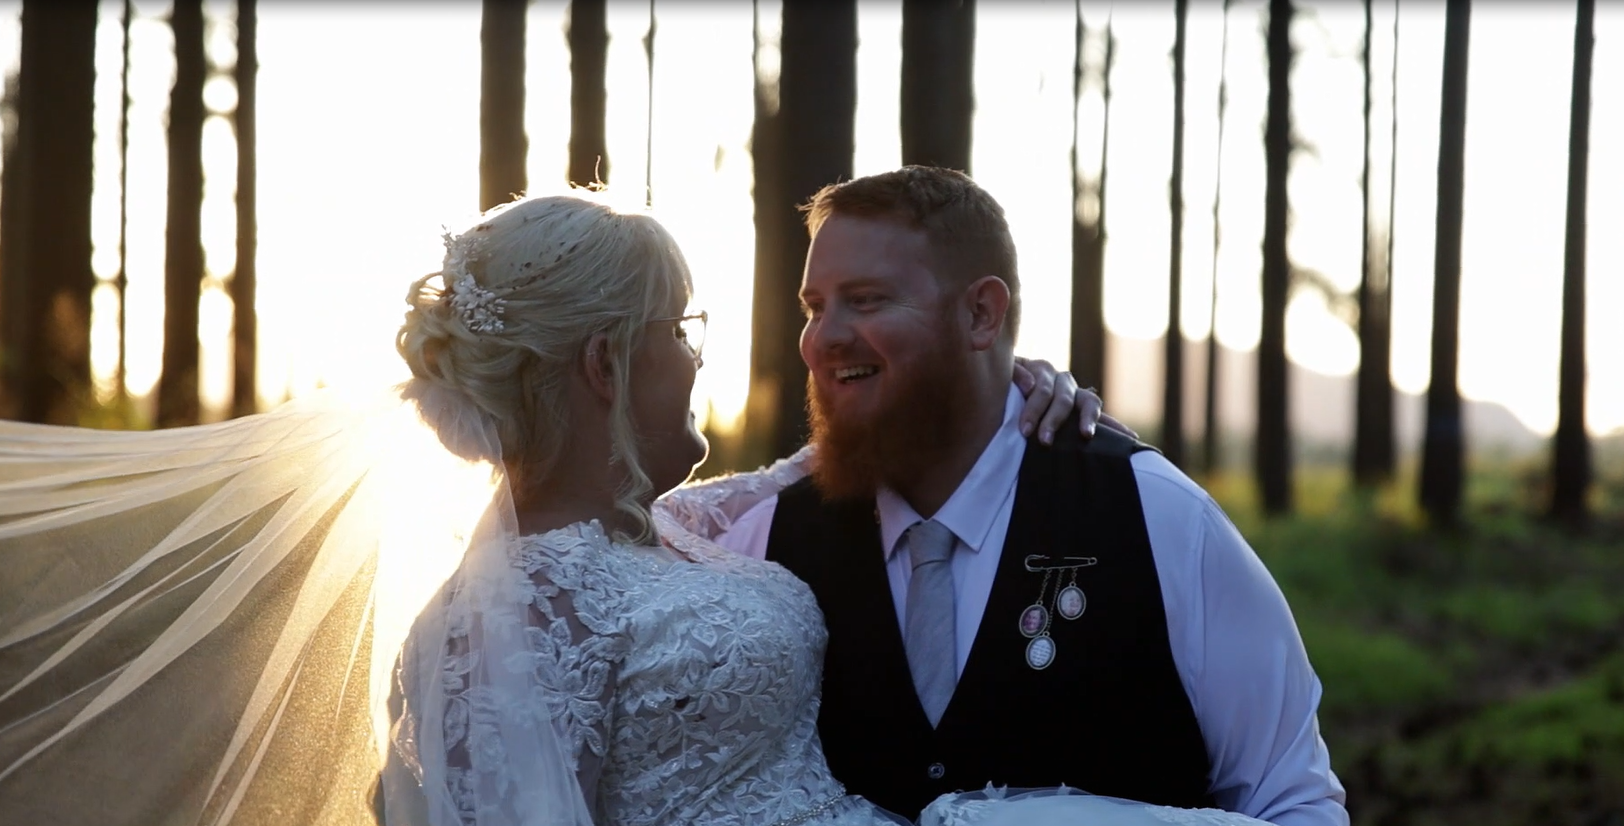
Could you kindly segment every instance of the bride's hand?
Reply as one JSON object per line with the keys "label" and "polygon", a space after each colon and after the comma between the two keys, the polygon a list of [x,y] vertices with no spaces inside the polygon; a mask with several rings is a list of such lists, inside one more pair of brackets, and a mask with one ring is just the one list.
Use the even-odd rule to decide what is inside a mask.
{"label": "bride's hand", "polygon": [[1079,412],[1079,429],[1084,438],[1093,437],[1098,424],[1137,439],[1137,433],[1103,412],[1103,401],[1093,388],[1079,388],[1074,377],[1068,372],[1058,370],[1046,360],[1016,357],[1013,379],[1027,400],[1019,418],[1022,435],[1030,436],[1036,427],[1041,443],[1051,444],[1055,432],[1075,407]]}

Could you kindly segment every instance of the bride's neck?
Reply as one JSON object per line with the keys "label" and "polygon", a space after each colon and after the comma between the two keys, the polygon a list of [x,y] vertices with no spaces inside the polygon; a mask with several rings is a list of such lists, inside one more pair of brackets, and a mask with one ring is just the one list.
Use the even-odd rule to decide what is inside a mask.
{"label": "bride's neck", "polygon": [[606,507],[584,503],[549,503],[540,507],[520,509],[517,514],[520,535],[540,534],[572,525],[598,521],[608,533],[636,534],[637,530],[630,516],[610,505]]}
{"label": "bride's neck", "polygon": [[538,534],[579,523],[599,521],[608,532],[637,533],[632,516],[617,508],[615,492],[619,487],[606,458],[591,461],[577,456],[568,456],[558,462],[553,473],[541,476],[518,475],[519,484],[514,491],[515,509],[521,534]]}
{"label": "bride's neck", "polygon": [[633,517],[616,507],[616,494],[624,482],[624,471],[614,460],[607,409],[596,403],[585,388],[575,387],[570,396],[575,402],[569,409],[566,430],[570,435],[564,442],[558,455],[545,467],[515,468],[513,493],[521,534],[534,534],[596,520],[609,532],[635,535],[640,532]]}

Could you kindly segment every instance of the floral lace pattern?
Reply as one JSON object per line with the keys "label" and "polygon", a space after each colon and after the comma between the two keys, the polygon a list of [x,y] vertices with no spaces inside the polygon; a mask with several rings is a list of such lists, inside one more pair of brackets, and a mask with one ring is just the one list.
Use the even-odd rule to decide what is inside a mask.
{"label": "floral lace pattern", "polygon": [[696,537],[713,540],[731,528],[735,521],[755,506],[808,475],[813,455],[812,447],[804,447],[793,455],[755,472],[726,475],[676,489],[657,501],[654,508],[655,523],[667,541],[679,545]]}
{"label": "floral lace pattern", "polygon": [[[499,720],[521,717],[557,726],[597,824],[765,824],[793,820],[818,824],[893,823],[857,797],[818,807],[843,792],[827,769],[815,728],[826,630],[811,590],[779,565],[734,556],[695,534],[717,535],[746,510],[805,475],[806,451],[761,472],[732,476],[684,489],[662,500],[655,513],[668,547],[637,547],[613,541],[595,521],[523,538],[511,554],[512,582],[483,599],[517,599],[524,608],[535,707],[522,716],[490,705],[501,701],[469,690],[466,675],[475,666],[469,621],[453,621],[443,671],[448,696],[444,732],[449,765],[447,781],[465,823],[476,822],[473,788],[489,781],[480,770],[499,761]],[[815,819],[796,819],[817,809]]]}
{"label": "floral lace pattern", "polygon": [[1240,814],[1217,809],[1188,809],[1148,804],[1094,795],[1064,787],[1009,794],[1006,789],[989,786],[978,792],[943,795],[929,805],[919,819],[920,826],[1031,826],[1035,824],[1077,824],[1081,826],[1269,826],[1265,822]]}
{"label": "floral lace pattern", "polygon": [[1184,809],[1165,807],[1152,807],[1147,810],[1163,822],[1177,826],[1267,826],[1263,821],[1243,815],[1218,809]]}

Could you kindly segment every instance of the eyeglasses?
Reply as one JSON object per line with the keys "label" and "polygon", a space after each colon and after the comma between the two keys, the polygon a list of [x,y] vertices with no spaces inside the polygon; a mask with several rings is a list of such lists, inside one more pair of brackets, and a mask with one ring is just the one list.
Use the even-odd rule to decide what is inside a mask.
{"label": "eyeglasses", "polygon": [[698,313],[677,317],[665,317],[650,319],[650,323],[661,322],[674,322],[676,326],[675,334],[689,347],[695,359],[701,358],[708,324],[708,312],[702,311]]}

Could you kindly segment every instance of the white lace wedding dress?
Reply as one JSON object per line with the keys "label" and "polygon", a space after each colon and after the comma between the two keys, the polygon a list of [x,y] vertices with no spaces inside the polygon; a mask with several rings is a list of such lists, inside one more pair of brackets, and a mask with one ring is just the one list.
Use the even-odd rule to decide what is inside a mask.
{"label": "white lace wedding dress", "polygon": [[[816,727],[826,629],[811,589],[778,564],[739,557],[708,541],[752,505],[803,475],[793,459],[760,472],[681,489],[661,501],[655,514],[664,547],[633,546],[613,541],[595,521],[521,538],[511,554],[514,594],[528,605],[536,718],[563,723],[568,755],[596,825],[709,824],[715,826],[862,825],[907,823],[846,791],[826,766]],[[1060,823],[1090,825],[1259,823],[1235,814],[1149,806],[1060,790],[1009,796],[993,791],[942,797],[923,813],[922,824]],[[464,677],[471,664],[466,622],[453,615],[445,668],[447,780],[465,823],[476,823],[472,788],[491,788],[492,777],[476,777],[470,755],[500,753],[497,717],[505,713],[468,694]],[[524,777],[497,777],[495,786],[523,786]],[[488,775],[501,761],[479,761]]]}

